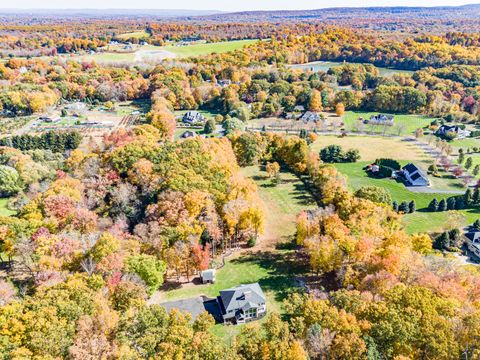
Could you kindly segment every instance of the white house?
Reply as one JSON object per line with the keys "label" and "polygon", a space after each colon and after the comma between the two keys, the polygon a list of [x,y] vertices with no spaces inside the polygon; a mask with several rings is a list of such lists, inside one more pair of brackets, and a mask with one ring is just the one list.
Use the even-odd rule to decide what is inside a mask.
{"label": "white house", "polygon": [[430,183],[427,176],[416,166],[412,163],[408,164],[402,168],[402,173],[409,184],[413,186],[428,186],[431,184]]}
{"label": "white house", "polygon": [[461,128],[457,125],[451,125],[453,126],[446,125],[442,125],[437,129],[438,130],[434,133],[441,136],[445,136],[449,133],[453,133],[456,134],[456,138],[459,139],[463,139],[470,136],[471,132],[467,130]]}
{"label": "white house", "polygon": [[474,230],[464,235],[467,239],[467,246],[470,251],[476,256],[480,259],[480,230]]}
{"label": "white house", "polygon": [[182,120],[183,123],[189,124],[201,122],[205,122],[206,120],[205,116],[204,116],[200,113],[196,111],[189,111],[183,115]]}

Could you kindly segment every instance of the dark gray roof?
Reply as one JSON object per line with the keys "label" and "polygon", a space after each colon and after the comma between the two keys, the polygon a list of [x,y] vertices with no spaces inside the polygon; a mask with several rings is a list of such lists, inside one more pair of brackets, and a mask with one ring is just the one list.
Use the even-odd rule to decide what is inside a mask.
{"label": "dark gray roof", "polygon": [[471,241],[473,241],[479,238],[480,236],[480,230],[476,230],[466,233],[465,236]]}
{"label": "dark gray roof", "polygon": [[251,284],[241,285],[237,287],[220,291],[220,299],[222,303],[222,309],[226,313],[231,310],[242,309],[246,309],[256,307],[261,303],[267,302],[265,296],[258,283],[253,283]]}
{"label": "dark gray roof", "polygon": [[[422,170],[412,163],[409,163],[402,168],[403,170],[408,172],[413,180],[415,180],[419,177],[421,177],[424,179],[428,180],[428,177],[424,174]],[[418,174],[418,176],[412,176],[416,171]]]}
{"label": "dark gray roof", "polygon": [[405,165],[402,169],[408,172],[409,173],[413,173],[419,170],[413,163],[408,163],[410,164]]}

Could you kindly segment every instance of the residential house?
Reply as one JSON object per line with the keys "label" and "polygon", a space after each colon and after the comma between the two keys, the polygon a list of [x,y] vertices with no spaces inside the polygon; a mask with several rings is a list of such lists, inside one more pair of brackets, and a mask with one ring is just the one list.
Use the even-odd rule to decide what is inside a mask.
{"label": "residential house", "polygon": [[402,173],[408,183],[409,184],[413,186],[428,186],[431,184],[430,183],[427,176],[415,165],[412,163],[408,164],[402,168]]}
{"label": "residential house", "polygon": [[224,87],[228,86],[232,84],[232,81],[229,79],[220,79],[222,80],[218,80],[217,83],[219,86]]}
{"label": "residential house", "polygon": [[193,138],[197,136],[197,133],[192,131],[186,130],[188,131],[183,132],[180,137],[183,139],[189,138]]}
{"label": "residential house", "polygon": [[467,246],[470,251],[476,256],[480,259],[480,230],[474,230],[464,234],[467,239]]}
{"label": "residential house", "polygon": [[200,113],[196,111],[189,111],[183,115],[182,120],[183,123],[192,124],[192,123],[205,122],[206,120],[206,118]]}
{"label": "residential house", "polygon": [[294,112],[301,112],[301,113],[305,112],[305,107],[302,105],[296,105],[294,108]]}
{"label": "residential house", "polygon": [[217,299],[224,322],[243,323],[251,321],[263,317],[266,313],[266,298],[259,284],[257,283],[250,284],[242,285],[233,288],[220,291],[220,295]]}
{"label": "residential house", "polygon": [[394,124],[394,117],[393,115],[381,114],[380,113],[376,115],[371,115],[370,119],[368,120],[368,124],[378,125],[382,125],[393,126]]}
{"label": "residential house", "polygon": [[453,126],[446,125],[442,125],[436,130],[435,134],[443,137],[448,135],[449,133],[453,133],[455,134],[455,138],[459,139],[463,139],[470,136],[471,132],[467,130],[461,128],[457,125],[451,125]]}
{"label": "residential house", "polygon": [[201,271],[200,275],[203,284],[210,283],[214,283],[216,279],[216,270],[214,269],[206,269],[208,270]]}
{"label": "residential house", "polygon": [[306,111],[299,119],[306,123],[309,122],[317,122],[321,120],[320,114],[316,112]]}

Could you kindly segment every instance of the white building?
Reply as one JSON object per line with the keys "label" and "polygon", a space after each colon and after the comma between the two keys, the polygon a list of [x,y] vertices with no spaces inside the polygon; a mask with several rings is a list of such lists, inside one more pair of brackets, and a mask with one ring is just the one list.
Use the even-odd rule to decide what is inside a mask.
{"label": "white building", "polygon": [[412,163],[408,164],[402,168],[402,172],[405,177],[406,181],[410,184],[408,185],[417,186],[428,186],[431,184],[430,183],[427,176],[416,166]]}

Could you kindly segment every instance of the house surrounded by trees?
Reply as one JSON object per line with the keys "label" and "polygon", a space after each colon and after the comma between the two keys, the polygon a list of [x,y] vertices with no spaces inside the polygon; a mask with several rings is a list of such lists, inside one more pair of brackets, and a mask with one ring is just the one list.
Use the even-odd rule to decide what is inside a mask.
{"label": "house surrounded by trees", "polygon": [[243,323],[251,321],[263,317],[266,313],[266,298],[259,284],[257,283],[250,284],[242,285],[233,288],[220,291],[220,295],[217,299],[224,322]]}
{"label": "house surrounded by trees", "polygon": [[188,124],[201,122],[205,122],[206,120],[205,116],[204,116],[200,113],[196,111],[189,111],[183,115],[182,120],[183,123],[188,123]]}

